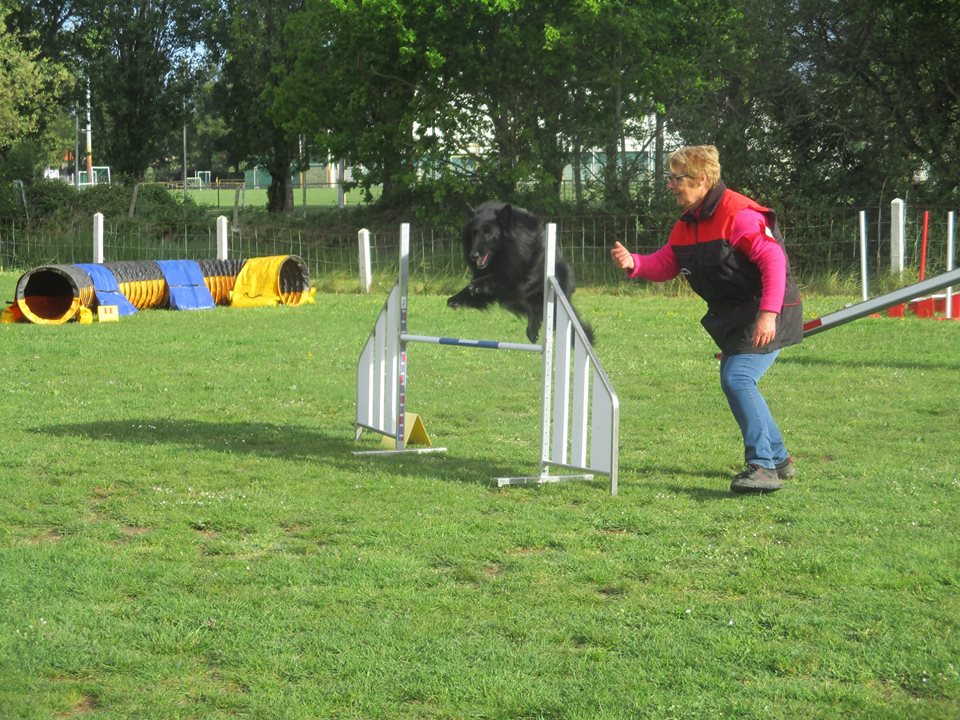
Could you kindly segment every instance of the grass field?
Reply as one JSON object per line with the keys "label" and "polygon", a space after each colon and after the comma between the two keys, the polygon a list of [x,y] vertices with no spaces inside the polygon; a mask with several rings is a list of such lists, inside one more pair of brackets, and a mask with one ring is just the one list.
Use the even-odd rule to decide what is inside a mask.
{"label": "grass field", "polygon": [[[232,209],[237,202],[243,207],[254,207],[265,208],[267,204],[267,188],[245,188],[238,200],[235,186],[214,186],[207,188],[193,188],[188,191],[188,196],[199,205]],[[337,206],[339,201],[338,187],[317,187],[307,186],[306,198],[299,187],[293,189],[293,203],[295,209],[304,207]],[[360,190],[345,193],[345,203],[348,205],[363,204],[363,195]]]}
{"label": "grass field", "polygon": [[[388,289],[370,295],[324,294],[310,307],[186,312],[146,311],[115,324],[0,327],[4,429],[0,463],[0,718],[13,719],[144,720],[254,718],[268,720],[753,718],[951,719],[960,716],[960,358],[960,322],[862,319],[785,351],[763,384],[798,463],[799,477],[773,496],[731,496],[727,485],[742,456],[739,437],[718,387],[714,349],[697,322],[703,310],[696,299],[582,290],[574,299],[598,332],[598,353],[622,400],[620,495],[611,499],[604,481],[497,490],[491,477],[537,472],[539,363],[528,354],[417,345],[409,351],[409,404],[447,454],[385,458],[353,457],[355,362]],[[411,299],[410,332],[523,341],[523,323],[505,313],[450,312],[439,295]],[[809,298],[808,317],[836,309],[853,298]],[[0,274],[0,297],[12,299],[16,275]]]}

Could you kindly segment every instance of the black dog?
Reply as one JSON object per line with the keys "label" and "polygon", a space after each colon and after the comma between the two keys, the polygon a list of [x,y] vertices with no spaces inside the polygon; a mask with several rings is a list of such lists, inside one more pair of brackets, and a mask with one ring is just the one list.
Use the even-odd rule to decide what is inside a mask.
{"label": "black dog", "polygon": [[[476,210],[468,206],[468,220],[462,231],[461,240],[464,258],[472,273],[472,279],[466,287],[446,301],[450,308],[468,307],[483,310],[495,302],[518,316],[527,318],[526,336],[535,343],[542,323],[544,288],[545,230],[539,218],[526,210],[500,202],[491,201],[481,204]],[[566,262],[557,256],[555,267],[556,280],[568,300],[574,291],[573,274]],[[580,321],[589,341],[593,343],[592,327]]]}

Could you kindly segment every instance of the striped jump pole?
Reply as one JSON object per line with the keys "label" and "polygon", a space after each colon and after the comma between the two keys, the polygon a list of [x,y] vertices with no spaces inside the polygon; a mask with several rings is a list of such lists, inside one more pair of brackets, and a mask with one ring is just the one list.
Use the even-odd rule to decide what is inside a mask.
{"label": "striped jump pole", "polygon": [[408,342],[412,342],[453,346],[501,350],[512,350],[532,352],[538,353],[542,351],[542,345],[486,340],[475,340],[459,338],[428,336],[404,334],[403,339]]}
{"label": "striped jump pole", "polygon": [[[364,428],[393,439],[393,449],[353,452],[358,455],[383,455],[410,452],[439,452],[447,448],[410,447],[406,397],[407,343],[425,343],[460,347],[540,353],[542,357],[541,380],[541,437],[540,474],[535,476],[496,478],[498,486],[558,482],[564,480],[593,479],[596,473],[609,475],[611,496],[618,493],[619,400],[571,305],[555,279],[556,225],[548,224],[544,272],[543,344],[532,344],[408,334],[409,224],[401,225],[399,276],[358,359],[356,433],[358,441]],[[573,472],[551,474],[551,467]]]}

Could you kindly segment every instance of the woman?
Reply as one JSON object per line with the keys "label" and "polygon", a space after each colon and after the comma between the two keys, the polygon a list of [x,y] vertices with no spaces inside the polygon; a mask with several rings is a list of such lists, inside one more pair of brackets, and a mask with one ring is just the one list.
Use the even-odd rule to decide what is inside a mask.
{"label": "woman", "polygon": [[719,153],[713,145],[681,148],[670,155],[667,185],[683,212],[673,227],[667,244],[650,255],[631,254],[619,241],[611,251],[612,261],[630,277],[663,282],[683,273],[695,292],[707,302],[708,310],[701,322],[721,351],[720,383],[743,437],[746,466],[731,482],[731,492],[769,492],[783,488],[783,480],[797,474],[780,432],[757,385],[784,347],[802,342],[802,309],[798,290],[791,273],[774,212],[727,188],[720,179]]}

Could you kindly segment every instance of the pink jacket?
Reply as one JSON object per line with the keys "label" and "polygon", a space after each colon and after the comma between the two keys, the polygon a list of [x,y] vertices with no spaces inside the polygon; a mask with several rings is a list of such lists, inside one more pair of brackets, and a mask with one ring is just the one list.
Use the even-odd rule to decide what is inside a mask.
{"label": "pink jacket", "polygon": [[[737,212],[734,222],[731,243],[734,248],[742,253],[760,269],[762,281],[762,292],[759,310],[779,313],[783,306],[786,278],[786,257],[781,247],[768,228],[763,214],[749,207]],[[680,268],[670,245],[666,244],[649,255],[633,254],[634,268],[626,274],[631,279],[640,278],[657,282],[673,279],[679,274]]]}

